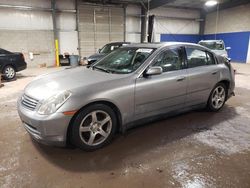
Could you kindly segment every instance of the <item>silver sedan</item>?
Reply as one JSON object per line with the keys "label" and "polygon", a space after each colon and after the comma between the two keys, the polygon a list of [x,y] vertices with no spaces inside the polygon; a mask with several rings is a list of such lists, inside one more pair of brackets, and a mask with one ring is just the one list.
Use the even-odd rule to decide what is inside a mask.
{"label": "silver sedan", "polygon": [[126,46],[118,49],[91,66],[72,68],[38,77],[26,87],[23,94],[18,101],[18,112],[25,128],[35,140],[42,143],[63,146],[70,143],[84,150],[94,150],[104,146],[110,142],[115,134],[125,130],[145,120],[156,118],[163,115],[177,113],[193,109],[206,107],[211,111],[217,111],[221,109],[228,98],[233,95],[235,84],[234,77],[234,73],[231,66],[224,58],[217,56],[208,49],[199,45],[184,43],[159,43],[155,44],[135,44]]}

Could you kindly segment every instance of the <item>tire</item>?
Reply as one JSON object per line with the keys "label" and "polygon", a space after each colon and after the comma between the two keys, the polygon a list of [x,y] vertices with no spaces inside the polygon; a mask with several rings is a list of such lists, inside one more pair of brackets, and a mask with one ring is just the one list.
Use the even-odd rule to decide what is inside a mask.
{"label": "tire", "polygon": [[207,107],[209,111],[211,111],[215,112],[220,110],[224,105],[226,101],[227,97],[227,87],[222,83],[218,83],[211,92],[210,97],[209,96]]}
{"label": "tire", "polygon": [[117,118],[115,112],[109,106],[102,104],[94,104],[87,107],[78,113],[73,121],[70,132],[70,140],[72,144],[81,149],[87,151],[93,151],[102,147],[110,143],[116,132],[117,127]]}
{"label": "tire", "polygon": [[3,73],[3,75],[4,79],[9,80],[11,80],[15,78],[16,74],[15,68],[13,66],[9,65],[8,65],[6,66],[5,66],[2,73]]}

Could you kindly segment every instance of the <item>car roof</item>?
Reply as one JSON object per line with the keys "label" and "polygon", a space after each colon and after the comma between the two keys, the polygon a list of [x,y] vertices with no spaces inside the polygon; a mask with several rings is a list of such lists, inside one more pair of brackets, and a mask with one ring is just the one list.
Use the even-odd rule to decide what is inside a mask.
{"label": "car roof", "polygon": [[202,41],[198,41],[201,42],[223,42],[223,40],[200,40]]}
{"label": "car roof", "polygon": [[119,44],[117,45],[122,44],[130,44],[130,42],[111,42],[113,43],[108,43],[105,45],[114,45]]}
{"label": "car roof", "polygon": [[125,46],[127,47],[131,47],[146,48],[158,48],[170,46],[188,46],[201,47],[200,45],[193,43],[177,42],[160,42],[156,43],[132,43],[128,45]]}

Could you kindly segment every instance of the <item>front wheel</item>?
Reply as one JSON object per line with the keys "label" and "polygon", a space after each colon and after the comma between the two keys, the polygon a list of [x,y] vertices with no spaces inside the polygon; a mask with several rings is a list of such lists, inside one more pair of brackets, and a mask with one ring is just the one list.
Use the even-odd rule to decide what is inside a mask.
{"label": "front wheel", "polygon": [[208,101],[208,105],[207,106],[210,111],[219,111],[224,105],[226,100],[227,94],[226,95],[227,90],[225,84],[221,83],[218,83],[214,88],[211,93]]}
{"label": "front wheel", "polygon": [[14,67],[13,67],[9,65],[8,64],[5,68],[4,66],[3,72],[3,76],[6,80],[10,80],[14,79],[16,75],[16,71],[15,71]]}
{"label": "front wheel", "polygon": [[112,139],[116,131],[117,125],[117,120],[116,116],[114,112],[109,106],[102,104],[94,104],[84,109],[78,114],[77,115],[71,127],[71,133],[70,137],[71,139],[71,143],[81,149],[88,151],[92,151],[100,148],[109,143]]}

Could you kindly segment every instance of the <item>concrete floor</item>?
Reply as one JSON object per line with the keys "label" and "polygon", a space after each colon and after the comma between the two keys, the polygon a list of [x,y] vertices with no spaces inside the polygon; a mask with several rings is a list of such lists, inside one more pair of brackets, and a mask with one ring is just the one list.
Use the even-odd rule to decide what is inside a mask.
{"label": "concrete floor", "polygon": [[222,110],[217,113],[202,111],[195,111],[143,126],[129,131],[124,135],[118,136],[111,145],[97,151],[88,153],[75,149],[57,148],[40,145],[33,141],[31,139],[22,126],[16,110],[16,100],[21,91],[35,76],[56,69],[28,69],[19,74],[17,81],[5,83],[4,87],[0,89],[0,187],[4,188],[15,187],[91,187],[103,187],[112,188],[121,187],[182,187],[189,188],[212,187],[250,187],[250,79],[250,65],[233,64],[237,70],[236,81],[236,96],[230,99]]}

